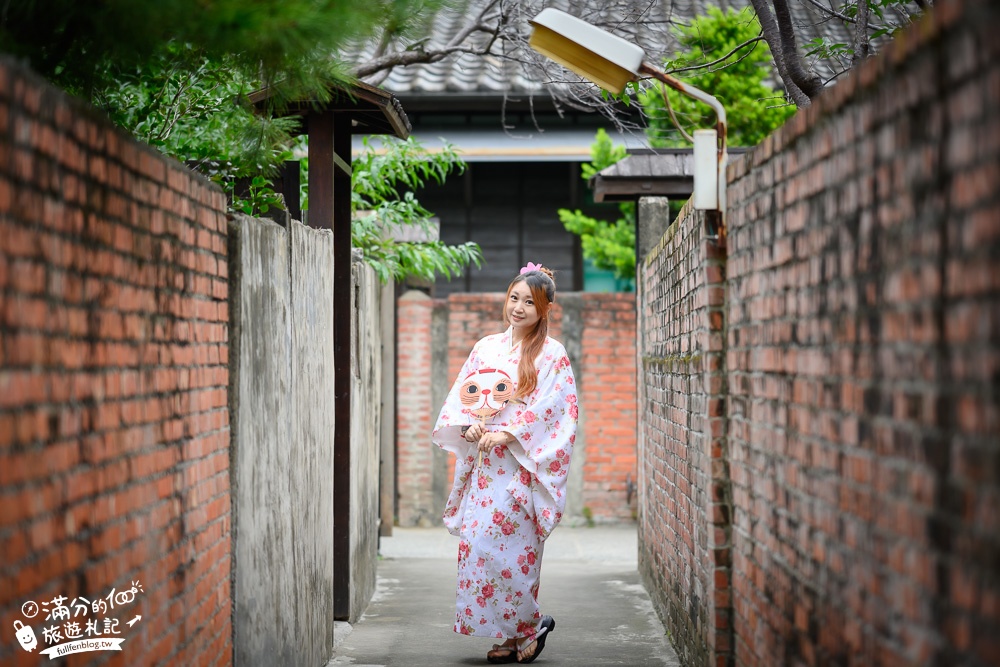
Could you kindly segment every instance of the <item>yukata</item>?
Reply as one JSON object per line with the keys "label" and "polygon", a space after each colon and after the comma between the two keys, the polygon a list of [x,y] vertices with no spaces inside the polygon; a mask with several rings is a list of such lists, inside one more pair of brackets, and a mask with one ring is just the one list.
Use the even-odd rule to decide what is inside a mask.
{"label": "yukata", "polygon": [[[565,506],[565,491],[578,417],[577,388],[566,350],[557,340],[547,338],[535,364],[538,371],[538,386],[529,396],[513,400],[521,345],[512,345],[512,330],[483,338],[473,348],[447,398],[431,435],[434,443],[457,455],[454,479],[443,517],[449,531],[460,538],[455,633],[499,638],[532,637],[541,618],[537,601],[543,543],[562,517]],[[507,431],[518,439],[479,456],[477,444],[465,441],[461,429],[479,420],[484,421],[488,431]]]}

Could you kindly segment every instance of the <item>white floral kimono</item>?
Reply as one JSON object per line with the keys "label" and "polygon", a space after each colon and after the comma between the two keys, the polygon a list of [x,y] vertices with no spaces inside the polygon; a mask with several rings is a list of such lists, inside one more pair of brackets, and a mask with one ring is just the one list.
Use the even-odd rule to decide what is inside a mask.
{"label": "white floral kimono", "polygon": [[[565,506],[565,490],[578,416],[576,384],[564,346],[548,337],[536,361],[539,381],[534,392],[523,401],[513,401],[521,345],[512,346],[511,330],[484,338],[475,345],[448,396],[433,431],[432,442],[457,455],[453,485],[443,517],[448,530],[459,538],[456,633],[500,638],[531,637],[541,616],[537,601],[543,542],[560,520]],[[518,439],[514,444],[497,447],[479,459],[477,445],[464,440],[461,427],[472,424],[483,418],[489,431],[507,431]]]}

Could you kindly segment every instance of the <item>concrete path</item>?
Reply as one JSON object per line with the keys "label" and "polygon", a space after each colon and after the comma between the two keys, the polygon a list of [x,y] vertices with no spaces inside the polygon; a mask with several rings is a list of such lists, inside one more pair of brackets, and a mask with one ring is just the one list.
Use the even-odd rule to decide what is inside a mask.
{"label": "concrete path", "polygon": [[[615,665],[634,667],[672,667],[680,665],[638,576],[635,526],[577,528],[558,527],[546,543],[541,579],[540,600],[543,612],[555,617],[557,625],[542,655],[532,664],[597,667]],[[458,540],[442,529],[394,529],[392,538],[381,538],[377,591],[361,620],[353,626],[340,622],[335,629],[335,654],[329,666],[350,665],[357,667],[416,667],[448,665],[487,665],[485,655],[495,640],[460,636],[453,632],[457,548]]]}

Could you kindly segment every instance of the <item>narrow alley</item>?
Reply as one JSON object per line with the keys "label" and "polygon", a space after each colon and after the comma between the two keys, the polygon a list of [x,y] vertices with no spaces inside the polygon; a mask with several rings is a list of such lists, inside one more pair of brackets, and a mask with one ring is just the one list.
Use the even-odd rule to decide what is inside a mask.
{"label": "narrow alley", "polygon": [[[0,38],[47,54],[37,63],[7,49],[0,58],[0,358],[0,666],[401,667],[484,665],[495,639],[455,634],[458,541],[440,524],[473,495],[516,503],[527,519],[502,523],[495,545],[506,557],[563,518],[543,548],[538,603],[557,623],[535,665],[577,667],[1000,667],[1000,38],[1000,0],[870,2],[873,14],[911,4],[913,24],[879,32],[878,52],[838,75],[780,127],[738,146],[735,121],[755,117],[734,104],[699,158],[688,148],[635,148],[593,174],[565,141],[590,140],[598,126],[534,105],[557,79],[513,76],[526,94],[485,73],[490,95],[463,91],[473,71],[507,73],[494,62],[423,79],[436,88],[401,99],[385,80],[325,82],[318,74],[356,70],[317,64],[286,80],[323,86],[292,95],[271,75],[235,106],[266,69],[214,36],[231,32],[224,20],[198,44],[167,36],[170,25],[188,30],[205,18],[197,1],[176,0],[190,11],[165,11],[142,71],[122,46],[94,40],[93,3],[6,3]],[[565,227],[561,211],[590,217],[590,204],[610,207],[607,227],[634,268],[634,290],[594,288],[581,237]],[[127,100],[171,98],[186,72],[201,77],[181,86],[223,104],[219,124],[190,118],[189,139],[148,144],[148,125]],[[463,5],[488,6],[521,50],[557,43],[522,2],[414,3],[456,21],[476,18]],[[273,182],[242,154],[246,127],[232,127],[233,150],[216,145],[223,120],[236,116],[303,133],[259,148],[275,158]],[[336,16],[354,3],[232,0],[221,5],[286,16],[299,7],[323,14],[310,35],[362,25]],[[505,445],[512,465],[480,476],[469,497],[449,495],[478,437],[484,449]],[[75,58],[83,50],[11,31],[22,13],[39,31],[77,27],[78,45],[128,56],[120,62]],[[488,575],[462,577],[469,610],[503,600]],[[664,60],[628,43],[634,96]],[[109,78],[105,94],[87,100],[67,75],[70,67]],[[465,145],[472,166],[442,184],[433,163]],[[463,270],[429,258],[452,242],[484,259]],[[498,112],[538,124],[519,154]],[[439,130],[463,142],[424,155],[415,146]],[[120,0],[116,29],[158,4]],[[649,26],[650,12],[628,12],[612,27]],[[702,3],[677,3],[679,27]],[[293,44],[269,16],[259,27]],[[397,236],[393,211],[415,216]],[[47,4],[74,11],[58,22]],[[599,12],[609,27],[618,2]],[[510,405],[514,420],[493,419]],[[616,152],[606,136],[595,147]]]}
{"label": "narrow alley", "polygon": [[[556,619],[556,629],[535,664],[604,666],[669,667],[680,665],[637,573],[637,538],[634,524],[603,527],[558,527],[546,544],[540,596],[543,612]],[[356,667],[395,666],[482,665],[493,640],[460,636],[453,632],[457,541],[442,528],[394,528],[392,536],[381,540],[377,590],[361,620],[353,626],[338,622],[335,631],[335,655],[327,667],[349,665]]]}

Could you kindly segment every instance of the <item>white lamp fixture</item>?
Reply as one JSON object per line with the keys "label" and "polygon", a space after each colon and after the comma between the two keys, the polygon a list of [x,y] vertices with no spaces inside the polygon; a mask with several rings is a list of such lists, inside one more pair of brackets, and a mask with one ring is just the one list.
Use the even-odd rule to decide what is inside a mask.
{"label": "white lamp fixture", "polygon": [[548,7],[529,22],[534,28],[528,44],[535,50],[614,94],[622,93],[627,83],[638,78],[644,54],[641,48],[567,13]]}
{"label": "white lamp fixture", "polygon": [[[621,94],[629,82],[639,79],[641,75],[648,75],[688,96],[706,103],[716,111],[717,125],[715,130],[695,130],[695,186],[694,207],[703,210],[718,210],[724,220],[726,200],[725,194],[726,140],[726,116],[724,108],[715,97],[671,77],[644,61],[645,54],[640,47],[562,11],[547,7],[529,22],[534,28],[528,44],[535,50],[597,85],[615,94]],[[719,230],[722,235],[725,229],[722,223]],[[715,191],[710,197],[708,190]]]}
{"label": "white lamp fixture", "polygon": [[698,129],[693,132],[694,146],[693,156],[695,177],[692,198],[692,203],[695,209],[702,210],[718,210],[718,185],[717,181],[718,173],[716,166],[717,132],[711,129]]}

